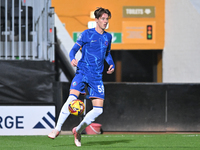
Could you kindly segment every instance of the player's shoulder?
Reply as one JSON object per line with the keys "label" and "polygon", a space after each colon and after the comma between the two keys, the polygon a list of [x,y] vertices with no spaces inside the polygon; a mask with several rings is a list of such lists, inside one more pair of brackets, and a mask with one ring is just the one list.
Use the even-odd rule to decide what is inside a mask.
{"label": "player's shoulder", "polygon": [[104,31],[104,35],[105,33],[108,37],[112,37],[112,35],[106,31]]}
{"label": "player's shoulder", "polygon": [[80,35],[78,36],[81,37],[87,37],[88,33],[89,35],[90,30],[89,29],[85,29],[87,30],[82,31]]}
{"label": "player's shoulder", "polygon": [[112,35],[109,33],[105,31],[104,30],[104,34],[110,39],[112,39]]}
{"label": "player's shoulder", "polygon": [[90,36],[95,33],[94,29],[93,28],[91,29],[87,29],[82,32],[82,35],[89,36]]}
{"label": "player's shoulder", "polygon": [[104,32],[104,33],[111,36],[111,34],[109,32],[105,31]]}
{"label": "player's shoulder", "polygon": [[87,34],[87,30],[89,29],[87,29],[85,30],[80,34]]}

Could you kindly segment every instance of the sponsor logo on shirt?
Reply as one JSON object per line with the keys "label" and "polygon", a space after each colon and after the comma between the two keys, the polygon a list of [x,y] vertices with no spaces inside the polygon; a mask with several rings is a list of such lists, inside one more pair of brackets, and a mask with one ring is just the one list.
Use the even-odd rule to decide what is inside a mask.
{"label": "sponsor logo on shirt", "polygon": [[97,41],[98,40],[91,40],[91,43],[93,43]]}

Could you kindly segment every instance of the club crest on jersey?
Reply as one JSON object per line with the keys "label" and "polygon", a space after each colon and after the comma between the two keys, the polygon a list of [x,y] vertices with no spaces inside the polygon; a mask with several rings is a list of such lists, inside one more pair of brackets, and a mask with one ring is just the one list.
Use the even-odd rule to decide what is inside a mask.
{"label": "club crest on jersey", "polygon": [[75,81],[71,84],[74,86],[78,85],[77,84],[77,82]]}
{"label": "club crest on jersey", "polygon": [[105,46],[108,46],[108,41],[106,41],[104,42]]}

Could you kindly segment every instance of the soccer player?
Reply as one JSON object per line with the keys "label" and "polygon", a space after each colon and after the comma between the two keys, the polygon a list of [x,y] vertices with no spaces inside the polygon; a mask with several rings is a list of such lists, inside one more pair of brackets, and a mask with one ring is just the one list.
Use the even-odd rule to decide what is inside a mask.
{"label": "soccer player", "polygon": [[[73,47],[70,52],[71,65],[77,68],[75,76],[72,81],[70,88],[70,93],[68,98],[61,110],[56,127],[48,136],[53,139],[58,136],[61,130],[62,125],[69,115],[70,113],[68,109],[68,106],[71,101],[77,99],[79,95],[85,93],[84,89],[86,85],[89,93],[89,97],[91,100],[93,105],[93,109],[88,112],[84,118],[77,127],[74,127],[72,131],[74,135],[75,139],[75,146],[81,146],[81,132],[89,125],[94,122],[97,117],[103,113],[104,95],[104,87],[102,79],[102,75],[104,67],[104,59],[109,65],[109,67],[106,74],[113,74],[115,67],[110,51],[112,38],[111,34],[107,33],[105,30],[107,26],[108,22],[111,17],[111,14],[109,10],[101,7],[97,9],[94,12],[96,24],[96,28],[88,29],[82,32],[77,41]],[[77,52],[82,47],[82,57],[78,62],[75,57]]]}

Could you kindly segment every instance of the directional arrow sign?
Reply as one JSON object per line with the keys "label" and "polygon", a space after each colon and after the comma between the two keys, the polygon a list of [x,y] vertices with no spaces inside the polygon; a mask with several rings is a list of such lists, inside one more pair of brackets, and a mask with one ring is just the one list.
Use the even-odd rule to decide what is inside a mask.
{"label": "directional arrow sign", "polygon": [[112,43],[122,43],[122,34],[119,32],[110,32],[110,33],[112,36]]}
{"label": "directional arrow sign", "polygon": [[76,42],[78,38],[81,33],[82,32],[73,32],[73,41]]}

